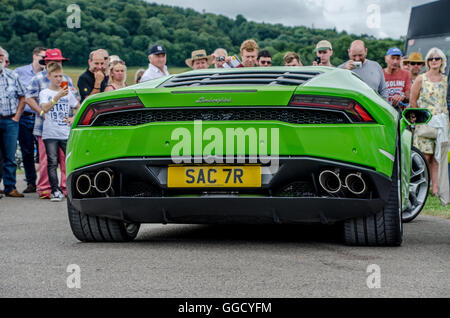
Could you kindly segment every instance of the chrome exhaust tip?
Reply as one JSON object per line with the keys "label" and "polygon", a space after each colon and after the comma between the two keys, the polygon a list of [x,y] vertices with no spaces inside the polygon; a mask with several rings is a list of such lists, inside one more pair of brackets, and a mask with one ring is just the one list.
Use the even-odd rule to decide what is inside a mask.
{"label": "chrome exhaust tip", "polygon": [[362,178],[360,173],[352,173],[348,175],[347,175],[345,179],[345,184],[347,188],[350,192],[354,194],[359,195],[363,194],[367,189],[366,183],[363,178]]}
{"label": "chrome exhaust tip", "polygon": [[329,193],[333,194],[338,192],[342,189],[342,184],[338,174],[330,170],[325,170],[320,173],[319,178],[319,182],[322,188]]}
{"label": "chrome exhaust tip", "polygon": [[101,170],[95,175],[94,180],[94,185],[96,189],[99,193],[105,193],[111,189],[112,185],[113,175],[112,177],[112,172],[105,170]]}
{"label": "chrome exhaust tip", "polygon": [[76,190],[77,190],[79,194],[84,195],[88,194],[91,191],[92,185],[90,177],[86,174],[79,175],[76,181]]}

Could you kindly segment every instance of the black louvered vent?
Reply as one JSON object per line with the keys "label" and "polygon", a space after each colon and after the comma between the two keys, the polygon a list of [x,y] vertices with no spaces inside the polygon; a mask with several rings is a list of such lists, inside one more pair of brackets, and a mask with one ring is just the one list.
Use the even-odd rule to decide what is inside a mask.
{"label": "black louvered vent", "polygon": [[204,108],[168,109],[155,109],[139,110],[109,113],[99,116],[92,125],[95,126],[133,126],[155,122],[172,122],[202,120],[203,121],[279,121],[294,124],[342,124],[351,122],[344,113],[336,111],[301,108],[289,107],[247,107],[243,108],[239,107],[225,108]]}
{"label": "black louvered vent", "polygon": [[244,69],[231,72],[204,73],[196,74],[188,73],[175,76],[166,82],[165,82],[160,86],[166,88],[179,87],[214,86],[225,85],[229,86],[236,85],[240,86],[247,85],[292,85],[297,86],[302,84],[320,74],[322,72],[314,71],[288,71],[256,70],[252,71],[244,68]]}

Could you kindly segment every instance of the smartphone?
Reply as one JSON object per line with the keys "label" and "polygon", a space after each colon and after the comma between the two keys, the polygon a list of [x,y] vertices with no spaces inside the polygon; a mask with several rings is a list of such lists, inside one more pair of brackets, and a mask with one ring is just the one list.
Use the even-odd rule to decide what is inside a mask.
{"label": "smartphone", "polygon": [[320,64],[321,62],[321,57],[317,56],[316,56],[314,60],[316,62],[318,63],[316,64]]}
{"label": "smartphone", "polygon": [[67,89],[68,87],[68,81],[62,81],[61,84],[61,88],[63,89]]}
{"label": "smartphone", "polygon": [[235,54],[233,57],[232,55],[230,62],[224,63],[224,67],[227,68],[235,68],[241,64],[241,61],[239,59]]}

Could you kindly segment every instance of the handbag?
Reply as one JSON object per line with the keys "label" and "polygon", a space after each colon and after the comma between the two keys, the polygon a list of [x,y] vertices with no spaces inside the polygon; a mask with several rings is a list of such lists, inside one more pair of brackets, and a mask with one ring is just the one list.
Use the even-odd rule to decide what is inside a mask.
{"label": "handbag", "polygon": [[425,125],[417,125],[415,128],[415,134],[419,137],[432,139],[436,139],[438,130],[437,129],[432,127],[427,124],[423,124]]}

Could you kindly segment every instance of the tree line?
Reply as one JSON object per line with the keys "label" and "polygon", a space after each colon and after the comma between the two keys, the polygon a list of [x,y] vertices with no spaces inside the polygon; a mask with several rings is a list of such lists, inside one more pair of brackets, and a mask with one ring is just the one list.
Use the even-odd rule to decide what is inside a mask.
{"label": "tree line", "polygon": [[[219,47],[227,49],[230,54],[239,54],[240,43],[251,37],[257,41],[261,49],[267,49],[273,56],[273,65],[283,65],[284,52],[291,51],[298,52],[304,65],[311,65],[313,60],[315,44],[322,39],[327,39],[333,44],[334,53],[330,63],[339,65],[348,59],[347,50],[351,42],[356,39],[364,40],[369,50],[368,58],[375,60],[383,65],[385,52],[390,47],[396,46],[403,48],[405,39],[380,39],[367,35],[358,36],[344,32],[338,32],[334,29],[314,29],[303,26],[291,27],[278,24],[259,23],[246,20],[244,16],[238,15],[233,19],[220,15],[198,12],[194,10],[149,3],[142,0],[111,0],[107,1],[85,0],[0,0],[0,45],[9,51],[11,64],[30,64],[32,48],[39,46],[51,48],[58,47],[70,60],[67,64],[75,66],[86,66],[89,52],[98,48],[105,48],[112,54],[117,54],[131,66],[145,66],[148,62],[146,51],[152,43],[160,43],[166,47],[169,66],[185,66],[185,61],[195,49],[205,49],[209,54]],[[71,13],[67,11],[67,6],[76,3],[80,9],[80,28],[67,28],[67,18]]]}

